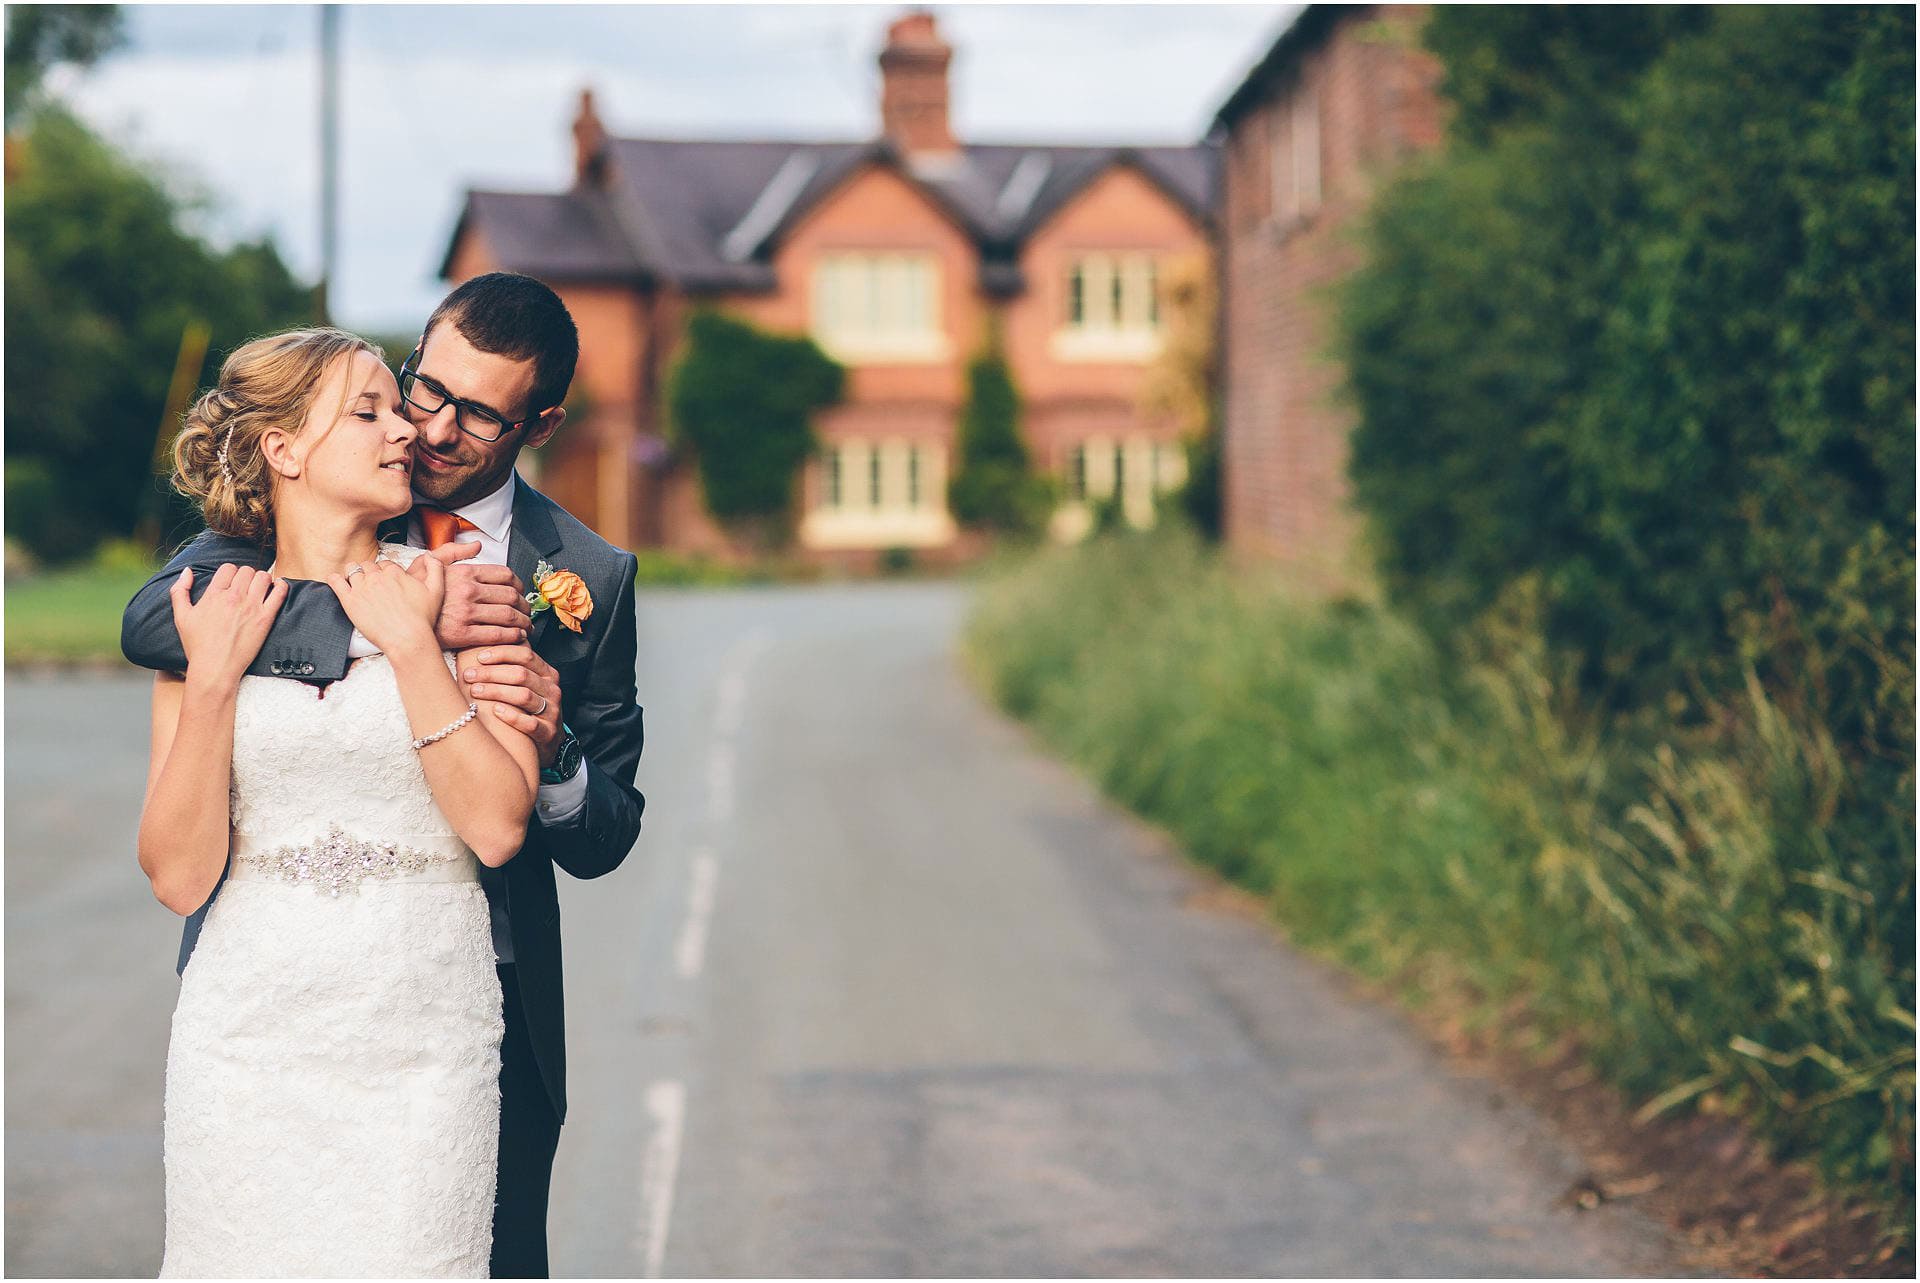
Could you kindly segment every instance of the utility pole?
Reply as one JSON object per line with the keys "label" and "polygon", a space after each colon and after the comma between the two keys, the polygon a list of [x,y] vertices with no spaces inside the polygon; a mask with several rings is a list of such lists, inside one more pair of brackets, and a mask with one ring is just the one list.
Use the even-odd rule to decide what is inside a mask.
{"label": "utility pole", "polygon": [[338,143],[339,5],[322,3],[319,7],[320,25],[320,137],[321,171],[320,198],[321,276],[315,291],[315,311],[320,324],[331,324],[330,287],[336,278],[338,243],[337,207],[338,203]]}

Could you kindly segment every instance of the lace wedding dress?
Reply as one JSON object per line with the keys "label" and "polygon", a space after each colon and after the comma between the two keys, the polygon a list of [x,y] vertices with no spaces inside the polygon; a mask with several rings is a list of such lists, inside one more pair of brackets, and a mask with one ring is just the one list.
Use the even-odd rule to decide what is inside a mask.
{"label": "lace wedding dress", "polygon": [[[162,1277],[486,1277],[496,1173],[501,999],[478,865],[431,797],[389,662],[375,654],[323,689],[283,678],[245,677],[237,700],[231,798],[233,862],[183,977],[173,1024],[165,1088],[166,1245]],[[386,544],[387,556],[408,561],[414,550]]]}

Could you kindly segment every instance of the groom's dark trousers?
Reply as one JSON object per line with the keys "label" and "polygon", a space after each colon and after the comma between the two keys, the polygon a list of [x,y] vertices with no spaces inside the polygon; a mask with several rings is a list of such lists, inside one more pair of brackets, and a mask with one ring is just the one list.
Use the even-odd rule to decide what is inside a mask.
{"label": "groom's dark trousers", "polygon": [[[548,1276],[546,1218],[551,1170],[566,1109],[563,994],[556,866],[577,878],[601,877],[619,865],[638,838],[645,801],[633,785],[643,741],[642,712],[635,699],[637,628],[633,592],[636,558],[611,546],[523,481],[517,481],[507,563],[526,584],[540,559],[581,576],[595,604],[579,635],[558,626],[549,610],[537,617],[530,643],[559,673],[563,719],[581,743],[588,780],[585,806],[565,823],[548,827],[536,815],[521,851],[501,869],[481,869],[481,883],[509,938],[501,943],[503,1007],[501,1130],[491,1273],[496,1279]],[[273,551],[249,542],[207,533],[188,545],[136,594],[123,617],[122,652],[138,666],[179,671],[186,667],[167,592],[183,567],[194,566],[196,600],[222,562],[265,568]],[[295,581],[249,674],[323,683],[344,676],[352,627],[325,583]],[[186,923],[178,964],[183,970],[218,889]],[[384,538],[404,540],[404,524],[381,530]]]}
{"label": "groom's dark trousers", "polygon": [[500,965],[505,1029],[502,1045],[500,1142],[490,1275],[495,1278],[545,1278],[550,1275],[546,1229],[551,1173],[561,1129],[560,1118],[541,1079],[513,966]]}

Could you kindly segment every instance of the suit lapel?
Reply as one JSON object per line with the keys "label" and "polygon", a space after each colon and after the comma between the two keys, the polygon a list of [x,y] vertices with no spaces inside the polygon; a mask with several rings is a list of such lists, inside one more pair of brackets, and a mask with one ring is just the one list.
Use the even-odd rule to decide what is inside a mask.
{"label": "suit lapel", "polygon": [[[534,587],[534,576],[539,560],[557,555],[562,545],[558,532],[543,498],[531,486],[516,477],[513,521],[509,536],[508,566],[530,590]],[[537,652],[553,627],[553,612],[549,609],[536,614],[530,641]]]}

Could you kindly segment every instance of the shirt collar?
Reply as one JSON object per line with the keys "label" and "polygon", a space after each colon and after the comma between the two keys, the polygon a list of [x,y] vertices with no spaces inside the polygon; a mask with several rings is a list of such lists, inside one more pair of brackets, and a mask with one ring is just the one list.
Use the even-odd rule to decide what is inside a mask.
{"label": "shirt collar", "polygon": [[[505,543],[511,530],[515,495],[516,473],[509,472],[507,480],[493,492],[465,506],[450,511],[472,523],[479,531],[498,543]],[[416,503],[430,503],[416,495]]]}

